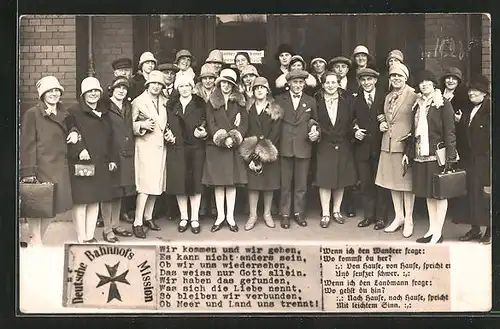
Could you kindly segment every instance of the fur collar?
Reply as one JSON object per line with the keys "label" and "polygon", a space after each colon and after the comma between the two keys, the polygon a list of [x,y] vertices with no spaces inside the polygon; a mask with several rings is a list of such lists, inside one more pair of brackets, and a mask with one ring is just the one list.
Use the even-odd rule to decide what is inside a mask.
{"label": "fur collar", "polygon": [[417,94],[416,106],[417,104],[420,106],[424,106],[428,105],[436,107],[438,109],[444,105],[444,99],[443,97],[440,89],[434,89],[436,90],[432,93],[430,98],[426,100],[425,98],[424,100],[422,93]]}
{"label": "fur collar", "polygon": [[[284,110],[283,109],[278,103],[273,100],[275,99],[270,99],[269,98],[267,107],[263,110],[264,112],[265,113],[271,117],[271,120],[275,121],[280,119],[282,118],[284,114]],[[255,105],[255,100],[254,99],[251,106]]]}
{"label": "fur collar", "polygon": [[[214,109],[218,109],[225,106],[224,96],[222,94],[222,92],[218,86],[212,93],[210,96],[209,100],[211,104]],[[237,102],[240,106],[245,107],[246,101],[244,95],[236,91],[234,91],[230,94],[229,99],[229,101]]]}

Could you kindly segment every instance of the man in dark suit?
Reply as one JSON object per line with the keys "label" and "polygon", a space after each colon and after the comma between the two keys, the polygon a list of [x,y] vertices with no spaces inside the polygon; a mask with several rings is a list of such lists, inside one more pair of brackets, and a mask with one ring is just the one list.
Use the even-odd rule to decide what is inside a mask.
{"label": "man in dark suit", "polygon": [[[358,83],[356,79],[349,79],[348,74],[352,66],[352,61],[347,58],[342,56],[338,56],[330,60],[327,66],[329,70],[334,72],[337,76],[339,83],[339,89],[342,89],[342,92],[350,95],[348,96],[354,95],[358,92],[359,88]],[[354,187],[345,187],[344,192],[342,206],[344,212],[346,213],[347,217],[355,217],[356,213],[354,197]]]}
{"label": "man in dark suit", "polygon": [[384,228],[386,224],[387,213],[388,191],[381,187],[375,185],[375,181],[381,148],[381,144],[382,134],[379,129],[379,124],[377,120],[377,115],[383,113],[385,94],[380,88],[376,88],[377,80],[379,76],[378,72],[370,68],[363,68],[358,71],[357,78],[360,82],[361,88],[354,101],[354,113],[356,125],[355,130],[355,158],[357,163],[359,176],[361,183],[362,201],[364,212],[364,219],[358,223],[358,227],[366,227],[374,223],[374,230],[379,230]]}
{"label": "man in dark suit", "polygon": [[290,87],[290,91],[277,96],[276,101],[284,110],[284,114],[282,126],[282,132],[280,141],[281,169],[281,216],[282,214],[281,227],[286,229],[290,227],[290,217],[292,201],[292,184],[294,187],[293,200],[294,218],[300,226],[307,226],[307,222],[305,216],[305,210],[308,172],[311,155],[312,142],[318,141],[320,135],[317,120],[317,109],[315,99],[307,95],[303,92],[308,72],[301,70],[295,70],[290,72],[286,75],[286,79]]}

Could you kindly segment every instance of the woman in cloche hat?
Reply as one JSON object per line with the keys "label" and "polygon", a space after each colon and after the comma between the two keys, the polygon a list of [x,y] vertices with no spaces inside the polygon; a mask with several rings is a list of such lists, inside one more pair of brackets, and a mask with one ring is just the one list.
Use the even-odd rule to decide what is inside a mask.
{"label": "woman in cloche hat", "polygon": [[[39,99],[39,103],[26,111],[21,120],[20,147],[20,173],[21,182],[27,183],[42,182],[50,182],[56,184],[55,197],[55,213],[59,214],[72,209],[72,202],[68,162],[67,157],[67,143],[75,143],[78,139],[78,132],[69,133],[65,123],[68,113],[60,101],[64,89],[55,76],[45,76],[36,83]],[[36,246],[42,245],[44,235],[51,221],[47,218],[27,218],[31,237],[29,245]]]}
{"label": "woman in cloche hat", "polygon": [[[237,150],[246,134],[248,126],[248,113],[245,107],[245,97],[238,92],[236,72],[231,69],[224,69],[216,80],[216,88],[210,96],[206,111],[207,119],[208,137],[206,145],[206,158],[202,181],[204,185],[214,186],[217,211],[217,218],[211,229],[212,233],[220,230],[223,223],[226,219],[231,231],[235,232],[239,230],[234,219],[234,210],[236,194],[236,186],[247,184],[246,167]],[[227,212],[223,211],[225,203],[227,204]]]}
{"label": "woman in cloche hat", "polygon": [[[202,189],[202,176],[205,159],[205,141],[208,136],[206,129],[206,117],[205,110],[206,104],[202,98],[193,94],[194,82],[189,76],[181,76],[176,79],[174,85],[177,92],[167,101],[167,111],[169,126],[175,138],[175,143],[167,145],[167,195],[172,195],[176,197],[180,215],[180,221],[178,225],[179,232],[186,232],[189,223],[192,232],[197,235],[200,231],[199,213]],[[191,206],[190,218],[188,214],[188,202]]]}
{"label": "woman in cloche hat", "polygon": [[189,50],[183,49],[179,51],[178,51],[176,55],[175,64],[179,67],[179,71],[176,74],[176,78],[182,76],[186,76],[194,80],[195,78],[195,74],[192,67],[193,67],[195,58],[194,57]]}
{"label": "woman in cloche hat", "polygon": [[[475,78],[468,88],[468,95],[472,104],[469,112],[460,119],[460,123],[464,126],[469,141],[468,148],[463,155],[463,163],[467,173],[467,194],[469,206],[469,211],[467,216],[463,216],[454,221],[460,223],[465,223],[470,225],[470,230],[460,237],[460,241],[480,240],[480,243],[487,244],[491,243],[491,216],[487,202],[488,189],[491,196],[491,180],[490,176],[491,168],[491,150],[490,146],[491,114],[490,81],[486,76],[480,75]],[[481,232],[481,227],[486,227],[484,233]]]}
{"label": "woman in cloche hat", "polygon": [[153,210],[157,196],[166,191],[166,177],[167,173],[166,162],[166,143],[172,143],[174,138],[167,125],[166,104],[167,100],[161,90],[166,87],[163,72],[154,70],[149,75],[145,85],[146,90],[132,102],[132,117],[135,140],[135,182],[137,193],[135,220],[132,227],[134,235],[139,238],[145,238],[144,224],[151,230],[159,231],[160,229],[153,220]]}
{"label": "woman in cloche hat", "polygon": [[382,133],[381,153],[376,176],[375,184],[383,188],[390,189],[395,213],[395,218],[389,226],[384,229],[385,233],[392,233],[397,231],[403,226],[403,236],[408,239],[413,233],[413,214],[414,200],[415,196],[412,189],[412,172],[411,167],[407,169],[402,163],[402,159],[404,154],[404,138],[409,135],[411,130],[413,117],[412,108],[415,102],[417,96],[413,88],[407,85],[406,82],[409,76],[409,70],[404,64],[398,63],[393,63],[389,69],[389,79],[392,89],[386,97],[384,105],[384,113],[378,116],[379,128]]}
{"label": "woman in cloche hat", "polygon": [[132,123],[132,112],[130,100],[127,96],[130,85],[127,76],[119,76],[114,79],[112,83],[108,88],[110,97],[103,100],[104,105],[109,111],[109,116],[113,134],[113,148],[118,151],[118,155],[117,163],[118,169],[111,174],[111,182],[113,199],[109,202],[101,202],[101,209],[104,225],[103,236],[104,240],[111,243],[118,242],[117,236],[126,237],[132,236],[131,232],[119,226],[120,211],[122,206],[122,201],[129,197],[134,197],[136,194],[135,188],[134,155],[135,147]]}
{"label": "woman in cloche hat", "polygon": [[157,60],[151,52],[144,52],[140,57],[138,66],[138,70],[131,80],[131,86],[129,96],[132,100],[141,94],[142,94],[145,89],[145,83],[148,79],[149,75],[155,68],[157,64]]}
{"label": "woman in cloche hat", "polygon": [[94,236],[100,202],[110,202],[114,197],[111,178],[112,173],[118,169],[118,160],[112,144],[113,133],[108,110],[100,101],[103,91],[98,80],[93,77],[86,77],[81,84],[81,95],[79,103],[69,109],[68,128],[78,127],[81,137],[76,144],[69,144],[68,148],[71,177],[71,188],[74,205],[73,210],[73,217],[79,242],[90,243],[98,242]]}
{"label": "woman in cloche hat", "polygon": [[257,220],[257,206],[259,199],[259,193],[263,191],[264,203],[264,221],[267,226],[273,228],[275,224],[271,214],[271,210],[273,199],[273,192],[280,189],[280,167],[277,148],[281,133],[281,122],[284,111],[274,100],[271,95],[268,80],[263,77],[258,77],[253,84],[254,101],[249,109],[249,123],[247,137],[245,137],[240,147],[240,153],[247,164],[249,216],[244,230],[251,230],[254,226]]}
{"label": "woman in cloche hat", "polygon": [[436,199],[433,194],[432,182],[433,175],[443,171],[435,156],[437,148],[441,145],[446,148],[446,163],[443,169],[447,171],[455,165],[457,155],[456,150],[455,135],[454,112],[450,102],[444,98],[437,86],[437,80],[434,74],[428,70],[424,70],[419,74],[418,83],[420,92],[417,96],[413,109],[413,115],[411,136],[406,143],[405,154],[402,160],[407,164],[412,163],[412,190],[416,197],[426,198],[429,218],[429,230],[416,242],[434,244],[443,242],[442,230],[446,216],[448,205],[448,199]]}

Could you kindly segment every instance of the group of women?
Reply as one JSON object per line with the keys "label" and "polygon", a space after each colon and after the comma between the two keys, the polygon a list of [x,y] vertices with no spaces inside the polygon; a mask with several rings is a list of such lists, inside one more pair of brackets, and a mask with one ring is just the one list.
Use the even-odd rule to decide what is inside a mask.
{"label": "group of women", "polygon": [[[246,187],[248,192],[249,216],[244,228],[249,231],[256,225],[259,196],[262,191],[264,209],[263,218],[267,227],[275,227],[271,206],[280,190],[281,227],[290,228],[289,216],[292,202],[297,223],[306,227],[304,197],[310,159],[314,175],[314,185],[319,188],[322,214],[320,226],[327,229],[332,218],[338,225],[345,222],[341,209],[344,192],[361,181],[365,219],[358,224],[361,228],[374,223],[376,228],[392,233],[403,227],[403,236],[408,239],[413,233],[413,206],[415,197],[426,198],[429,217],[429,230],[416,242],[437,244],[443,241],[442,230],[449,202],[434,198],[431,179],[435,173],[460,167],[467,169],[469,215],[456,219],[469,223],[472,227],[460,240],[480,240],[487,243],[491,240],[489,214],[485,206],[484,189],[489,186],[489,138],[490,116],[489,81],[482,75],[466,88],[460,70],[452,67],[444,74],[440,84],[432,72],[424,71],[419,74],[414,88],[408,84],[410,73],[400,50],[390,51],[387,61],[387,72],[379,73],[374,66],[372,57],[365,46],[356,46],[351,59],[338,56],[327,62],[324,58],[313,58],[309,73],[305,60],[288,45],[281,45],[276,56],[280,66],[262,77],[245,52],[236,53],[233,69],[224,67],[221,51],[212,50],[198,74],[193,69],[194,56],[187,50],[179,50],[174,63],[158,64],[154,54],[147,52],[141,56],[137,73],[131,77],[131,65],[115,68],[115,78],[105,94],[97,78],[87,77],[81,83],[81,95],[77,104],[66,110],[59,101],[64,89],[54,76],[45,76],[37,84],[40,103],[27,111],[22,121],[20,146],[22,182],[50,181],[56,184],[56,214],[71,210],[79,243],[96,243],[95,229],[99,208],[104,221],[103,239],[109,243],[118,242],[118,236],[145,238],[148,230],[161,230],[152,217],[156,198],[163,193],[175,195],[180,213],[178,231],[200,232],[199,211],[205,185],[213,187],[217,212],[211,231],[216,233],[226,221],[231,231],[239,231],[234,216],[237,187]],[[135,196],[135,216],[131,231],[119,226],[123,198]],[[34,243],[40,243],[50,220],[44,219],[28,219]],[[385,191],[390,191],[395,217],[386,228],[383,206]],[[442,145],[446,150],[446,164],[438,166],[436,150]],[[288,183],[294,181],[293,197]],[[333,211],[331,216],[330,205],[333,194]],[[487,226],[486,232],[481,233],[480,226]]]}

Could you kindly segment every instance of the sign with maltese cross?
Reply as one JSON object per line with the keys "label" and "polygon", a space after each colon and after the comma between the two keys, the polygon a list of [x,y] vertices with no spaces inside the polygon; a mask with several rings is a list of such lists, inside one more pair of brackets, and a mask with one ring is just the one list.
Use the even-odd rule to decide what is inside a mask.
{"label": "sign with maltese cross", "polygon": [[100,280],[96,287],[97,288],[109,284],[109,290],[107,300],[108,303],[114,299],[122,301],[120,293],[117,286],[118,282],[130,285],[126,278],[129,271],[128,269],[119,275],[117,273],[120,262],[119,262],[112,266],[105,264],[108,274],[108,276],[96,273]]}
{"label": "sign with maltese cross", "polygon": [[65,252],[63,306],[68,307],[87,308],[96,311],[103,309],[157,309],[156,256],[156,245],[92,244],[66,244]]}

